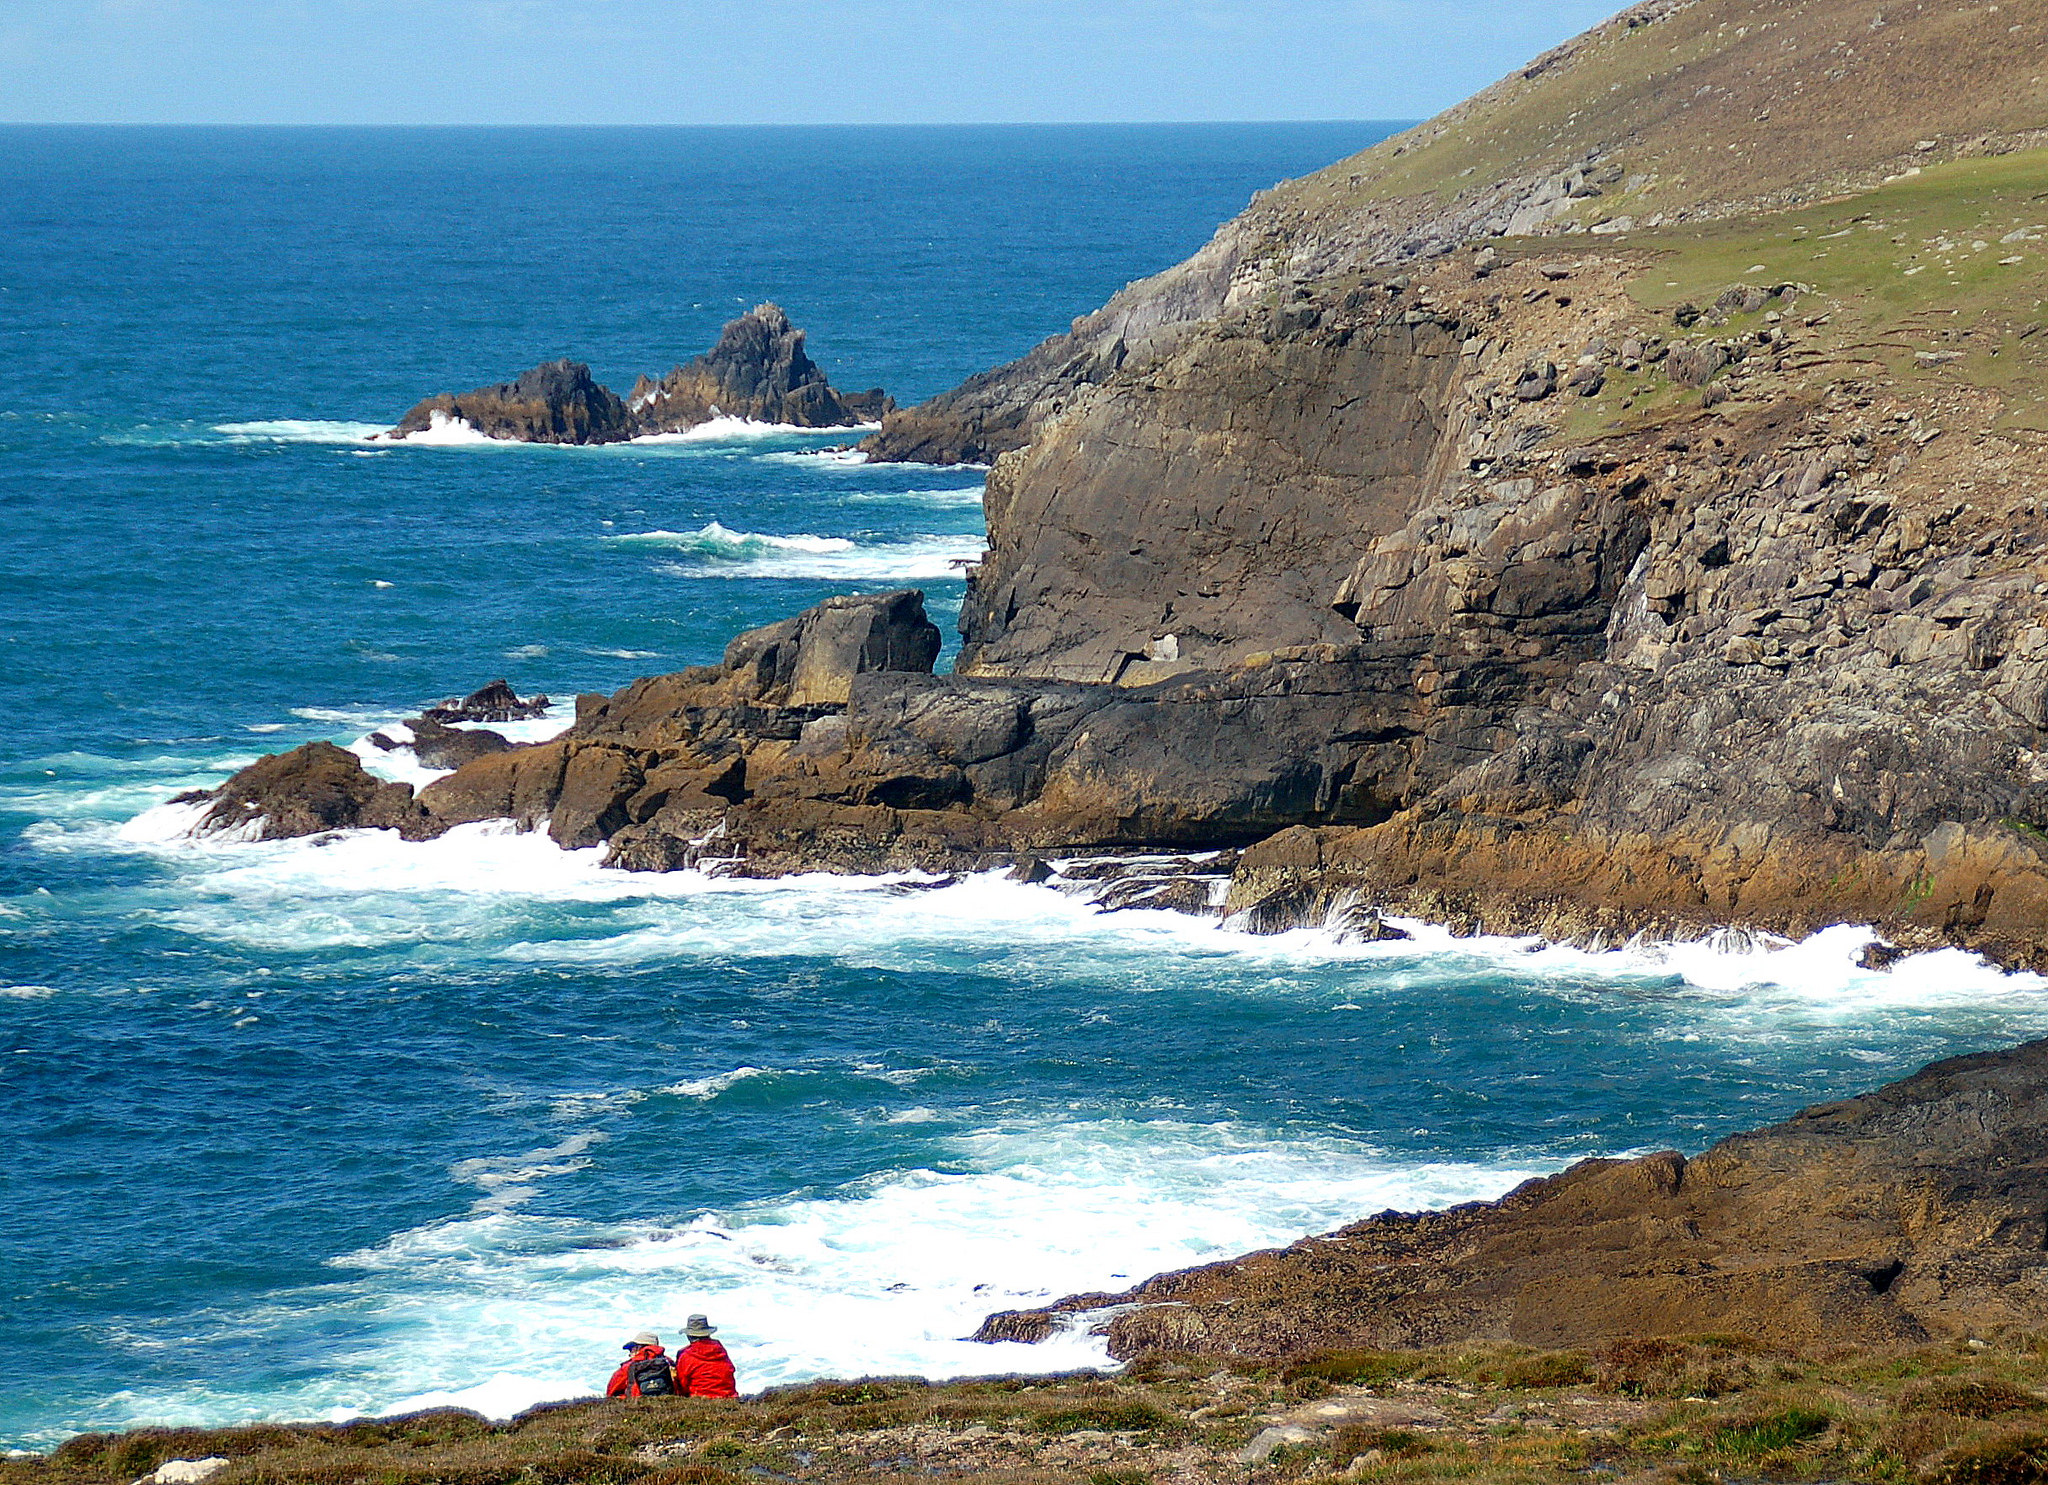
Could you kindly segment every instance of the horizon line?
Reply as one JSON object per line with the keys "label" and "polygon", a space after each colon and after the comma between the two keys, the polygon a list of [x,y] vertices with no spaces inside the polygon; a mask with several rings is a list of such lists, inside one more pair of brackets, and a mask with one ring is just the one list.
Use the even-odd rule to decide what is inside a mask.
{"label": "horizon line", "polygon": [[0,119],[0,128],[91,129],[262,129],[289,130],[394,129],[559,129],[563,130],[758,129],[873,129],[1175,127],[1232,127],[1329,124],[1414,125],[1422,118],[1348,116],[1326,118],[994,120],[970,121],[765,121],[704,123],[546,122],[281,122],[160,120],[146,121]]}

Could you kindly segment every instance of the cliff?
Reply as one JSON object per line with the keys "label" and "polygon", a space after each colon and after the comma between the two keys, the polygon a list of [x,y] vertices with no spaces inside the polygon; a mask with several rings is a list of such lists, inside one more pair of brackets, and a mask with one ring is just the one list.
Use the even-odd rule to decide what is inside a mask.
{"label": "cliff", "polygon": [[[958,670],[842,664],[843,694],[767,685],[739,664],[646,681],[588,712],[557,751],[589,756],[576,778],[469,793],[469,771],[540,767],[483,758],[427,792],[401,829],[493,808],[642,869],[689,863],[712,837],[729,869],[972,867],[1032,854],[1140,847],[1242,850],[1225,906],[1264,929],[1395,909],[1471,927],[1576,938],[1695,933],[1727,922],[1797,934],[1840,920],[1874,922],[1899,945],[1968,944],[2016,964],[2048,963],[2048,518],[2035,491],[2048,471],[2046,151],[2037,148],[2044,19],[2033,11],[1887,11],[1839,0],[1789,11],[1744,0],[1657,1],[1622,14],[1427,125],[1263,198],[1186,264],[1126,291],[1064,338],[884,425],[876,453],[996,458],[988,480],[989,553],[969,575]],[[661,385],[694,417],[750,366],[777,397],[817,395],[799,335],[766,306]],[[646,779],[717,769],[716,801],[663,812]],[[674,715],[650,716],[634,697],[660,693]]]}
{"label": "cliff", "polygon": [[889,418],[867,445],[876,458],[984,462],[1025,443],[1087,388],[1121,372],[1141,372],[1173,353],[1186,329],[1296,283],[1427,259],[1472,241],[1507,236],[1619,235],[1635,229],[1756,215],[1854,194],[1912,167],[2035,146],[2048,119],[2039,14],[2032,8],[1897,6],[1877,0],[1821,0],[1789,9],[1775,0],[1647,0],[1555,48],[1443,114],[1316,173],[1263,192],[1191,259],[1132,285],[1025,356]]}
{"label": "cliff", "polygon": [[1738,1335],[1785,1346],[1914,1346],[2034,1326],[2044,1310],[2044,1215],[2048,1205],[2048,1042],[1950,1060],[1867,1095],[1809,1109],[1775,1127],[1731,1137],[1691,1160],[1671,1151],[1627,1161],[1593,1160],[1521,1187],[1498,1201],[1421,1214],[1383,1214],[1290,1247],[1156,1277],[1123,1294],[1078,1296],[1041,1311],[991,1316],[977,1338],[1037,1340],[1058,1327],[1058,1316],[1114,1309],[1095,1323],[1120,1358],[1155,1351],[1268,1357],[1347,1348],[1404,1349],[1492,1340],[1548,1348],[1588,1346],[1626,1336]]}
{"label": "cliff", "polygon": [[895,405],[879,388],[862,393],[837,393],[805,349],[805,332],[793,326],[782,308],[768,302],[726,324],[715,347],[657,380],[642,375],[626,400],[594,380],[587,365],[563,359],[534,368],[512,382],[423,399],[382,437],[396,440],[458,424],[490,438],[524,442],[602,445],[651,434],[683,432],[722,416],[797,427],[853,427],[876,421]]}

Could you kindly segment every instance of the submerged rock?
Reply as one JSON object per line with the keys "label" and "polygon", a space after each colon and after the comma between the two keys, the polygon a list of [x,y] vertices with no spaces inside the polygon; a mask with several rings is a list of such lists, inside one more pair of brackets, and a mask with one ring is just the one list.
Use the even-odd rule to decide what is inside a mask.
{"label": "submerged rock", "polygon": [[621,398],[594,380],[587,365],[563,359],[536,366],[511,382],[477,388],[464,394],[441,394],[418,403],[385,437],[398,440],[458,423],[488,438],[525,442],[565,444],[602,444],[627,440],[637,431]]}
{"label": "submerged rock", "polygon": [[425,768],[453,770],[475,759],[510,750],[515,746],[500,734],[486,729],[450,727],[425,715],[411,720],[408,724],[413,735],[412,749],[419,763]]}
{"label": "submerged rock", "polygon": [[766,302],[727,324],[713,349],[657,379],[641,376],[631,391],[627,403],[641,433],[681,432],[721,416],[803,427],[848,427],[876,421],[895,405],[879,388],[856,394],[838,394],[805,349],[805,332],[793,326],[780,306]]}

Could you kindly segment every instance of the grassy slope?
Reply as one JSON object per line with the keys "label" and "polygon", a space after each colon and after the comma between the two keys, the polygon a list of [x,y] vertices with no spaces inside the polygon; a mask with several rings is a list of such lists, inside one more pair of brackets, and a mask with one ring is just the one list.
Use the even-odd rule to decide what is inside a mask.
{"label": "grassy slope", "polygon": [[[1789,326],[1795,347],[1784,372],[1757,385],[1756,393],[1811,391],[1848,377],[1877,378],[1930,395],[1960,384],[1995,392],[2005,404],[1997,426],[2048,431],[2048,185],[2048,149],[1938,165],[1857,196],[1781,213],[1713,221],[1586,241],[1584,245],[1638,264],[1630,294],[1672,338],[1735,338],[1763,326],[1767,311],[1714,317],[1685,332],[1672,322],[1671,311],[1685,302],[1706,308],[1732,284],[1804,286]],[[1672,386],[1654,366],[1635,374],[1613,373],[1600,396],[1570,408],[1564,431],[1576,439],[1647,423],[1701,394]],[[1556,256],[1555,241],[1529,240],[1505,244],[1511,256]]]}
{"label": "grassy slope", "polygon": [[[46,1458],[0,1460],[0,1485],[125,1485],[169,1458],[229,1457],[214,1485],[731,1485],[765,1479],[884,1480],[941,1475],[991,1482],[1091,1481],[1093,1485],[1135,1485],[1152,1480],[1323,1481],[1362,1456],[1353,1479],[1513,1485],[1637,1475],[1707,1485],[1722,1478],[1995,1485],[2039,1479],[2048,1448],[2048,1355],[2038,1337],[2017,1337],[1892,1355],[1841,1354],[1818,1362],[1731,1339],[1621,1342],[1594,1354],[1482,1346],[1419,1353],[1335,1352],[1272,1368],[1152,1357],[1119,1378],[1018,1379],[931,1387],[909,1380],[821,1383],[732,1404],[696,1400],[594,1401],[541,1408],[505,1426],[453,1411],[345,1425],[156,1431],[79,1437]],[[1272,1424],[1293,1424],[1301,1434],[1255,1467],[1235,1458],[1248,1441]]]}
{"label": "grassy slope", "polygon": [[1272,204],[1315,220],[1395,198],[1451,199],[1501,180],[1560,171],[1594,154],[1623,168],[1625,180],[1575,204],[1569,220],[1721,211],[1869,183],[1919,153],[1937,159],[2048,126],[2048,7],[2036,0],[1997,4],[1898,3],[1892,0],[1703,0],[1671,6],[1654,0],[1618,16],[1416,129],[1271,193]]}

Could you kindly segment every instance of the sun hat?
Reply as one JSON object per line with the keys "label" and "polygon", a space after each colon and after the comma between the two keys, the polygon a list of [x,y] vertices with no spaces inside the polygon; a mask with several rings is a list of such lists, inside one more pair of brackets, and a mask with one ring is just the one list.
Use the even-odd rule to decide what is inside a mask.
{"label": "sun hat", "polygon": [[694,1314],[689,1316],[685,1328],[685,1335],[694,1338],[708,1337],[716,1333],[717,1327],[710,1325],[705,1314]]}
{"label": "sun hat", "polygon": [[661,1343],[658,1335],[650,1331],[642,1331],[634,1336],[623,1348],[629,1350],[637,1349],[643,1347],[652,1347],[659,1348]]}

